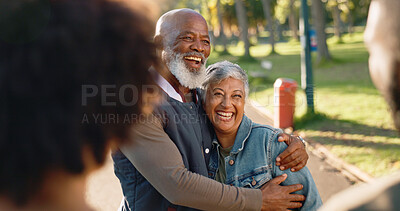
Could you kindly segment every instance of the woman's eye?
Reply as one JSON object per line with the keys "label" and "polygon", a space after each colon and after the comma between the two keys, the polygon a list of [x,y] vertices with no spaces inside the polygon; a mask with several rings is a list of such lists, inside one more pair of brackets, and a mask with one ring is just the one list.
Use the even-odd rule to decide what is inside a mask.
{"label": "woman's eye", "polygon": [[240,95],[235,95],[232,97],[237,98],[242,98],[242,96]]}
{"label": "woman's eye", "polygon": [[222,96],[222,93],[216,92],[218,93],[214,93],[215,96]]}

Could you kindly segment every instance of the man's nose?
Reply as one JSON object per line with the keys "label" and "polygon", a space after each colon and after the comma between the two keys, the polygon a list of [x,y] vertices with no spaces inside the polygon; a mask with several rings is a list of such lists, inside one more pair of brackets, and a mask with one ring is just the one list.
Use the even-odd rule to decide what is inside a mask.
{"label": "man's nose", "polygon": [[197,38],[191,46],[191,49],[197,52],[204,53],[205,49],[205,45],[201,40],[197,40]]}

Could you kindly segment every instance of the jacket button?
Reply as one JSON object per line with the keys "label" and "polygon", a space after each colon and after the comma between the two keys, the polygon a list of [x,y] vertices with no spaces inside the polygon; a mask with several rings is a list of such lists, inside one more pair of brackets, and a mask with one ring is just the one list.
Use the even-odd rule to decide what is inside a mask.
{"label": "jacket button", "polygon": [[229,165],[232,165],[230,166],[234,165],[235,161],[234,163],[234,160],[230,160],[229,163]]}
{"label": "jacket button", "polygon": [[208,154],[210,150],[208,149],[210,148],[206,148],[205,151],[206,154]]}
{"label": "jacket button", "polygon": [[254,179],[254,178],[253,176],[253,181],[251,183],[254,187],[257,183]]}

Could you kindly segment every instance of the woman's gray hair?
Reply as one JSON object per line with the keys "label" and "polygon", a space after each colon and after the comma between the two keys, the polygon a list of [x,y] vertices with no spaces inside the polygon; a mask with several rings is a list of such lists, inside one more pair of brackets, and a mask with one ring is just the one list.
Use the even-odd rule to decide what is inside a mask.
{"label": "woman's gray hair", "polygon": [[206,78],[202,85],[203,90],[202,94],[202,98],[204,102],[205,101],[208,88],[212,84],[220,83],[223,80],[231,77],[235,79],[240,80],[243,82],[245,91],[245,97],[246,99],[249,93],[249,87],[248,78],[246,72],[238,65],[225,60],[225,61],[218,62],[209,66],[206,70]]}

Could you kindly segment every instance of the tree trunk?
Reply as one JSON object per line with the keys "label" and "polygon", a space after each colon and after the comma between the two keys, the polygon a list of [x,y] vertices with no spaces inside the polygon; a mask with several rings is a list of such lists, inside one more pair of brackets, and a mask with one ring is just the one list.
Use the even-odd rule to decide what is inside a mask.
{"label": "tree trunk", "polygon": [[245,47],[245,57],[250,57],[250,53],[249,49],[250,47],[250,43],[248,37],[248,22],[246,12],[246,10],[243,4],[242,0],[235,0],[235,7],[239,24],[240,37],[244,43]]}
{"label": "tree trunk", "polygon": [[219,34],[219,38],[223,46],[223,52],[225,53],[229,52],[227,50],[227,40],[226,36],[224,32],[224,28],[222,14],[220,0],[217,0],[217,6],[216,4],[217,9],[217,13],[219,24],[220,29]]}
{"label": "tree trunk", "polygon": [[296,17],[296,14],[294,8],[294,4],[295,0],[290,0],[289,9],[290,13],[289,14],[289,26],[292,32],[292,38],[297,41],[299,41],[298,32],[298,21]]}
{"label": "tree trunk", "polygon": [[348,16],[348,32],[350,36],[353,32],[353,19],[351,13],[349,13]]}
{"label": "tree trunk", "polygon": [[332,17],[333,15],[334,25],[334,33],[336,37],[340,40],[341,40],[341,24],[340,15],[340,11],[337,4],[333,7],[332,13],[333,11]]}
{"label": "tree trunk", "polygon": [[[207,0],[202,0],[200,5],[198,6],[200,7],[203,14],[207,14],[205,19],[208,24],[208,29],[209,35],[211,40],[215,40],[214,33],[214,28],[212,24],[211,17],[211,10],[208,6]],[[192,2],[194,2],[193,0]],[[189,8],[191,8],[190,6]]]}
{"label": "tree trunk", "polygon": [[350,36],[353,32],[353,19],[352,12],[351,12],[349,0],[347,0],[347,3],[346,4],[349,11],[348,14],[348,32]]}
{"label": "tree trunk", "polygon": [[278,20],[276,19],[275,18],[275,23],[277,35],[277,40],[275,41],[279,41],[283,40],[283,33],[282,26]]}
{"label": "tree trunk", "polygon": [[312,15],[313,23],[315,27],[317,38],[317,63],[319,63],[323,60],[331,60],[331,58],[330,54],[328,50],[328,47],[326,43],[325,22],[324,8],[322,3],[321,0],[312,0]]}
{"label": "tree trunk", "polygon": [[260,31],[258,25],[255,26],[256,32],[257,37],[259,37],[260,33]]}
{"label": "tree trunk", "polygon": [[269,32],[269,40],[271,47],[271,54],[277,53],[275,51],[275,40],[274,23],[273,18],[271,14],[271,0],[262,0],[264,15],[267,21],[267,28]]}

